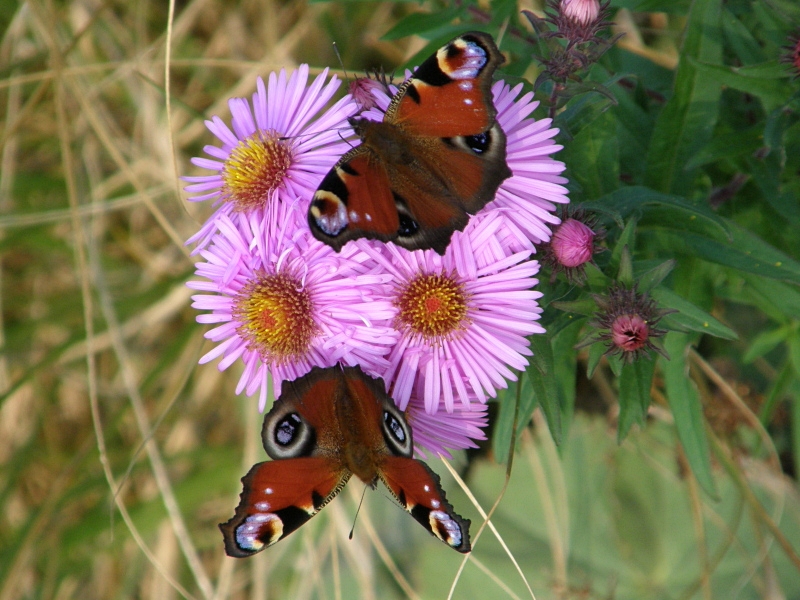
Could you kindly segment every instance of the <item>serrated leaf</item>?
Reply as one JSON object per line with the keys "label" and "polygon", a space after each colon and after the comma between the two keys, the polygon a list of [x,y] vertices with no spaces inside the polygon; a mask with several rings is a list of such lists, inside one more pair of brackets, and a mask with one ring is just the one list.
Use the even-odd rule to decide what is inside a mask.
{"label": "serrated leaf", "polygon": [[650,296],[658,302],[660,308],[673,309],[678,311],[664,316],[659,324],[671,329],[676,329],[680,331],[692,331],[709,334],[715,337],[733,340],[738,339],[738,335],[711,315],[684,298],[666,288],[657,288],[650,291]]}
{"label": "serrated leaf", "polygon": [[690,378],[686,361],[686,350],[689,344],[689,335],[671,332],[666,337],[664,346],[672,359],[660,361],[664,375],[668,402],[674,418],[677,433],[693,473],[701,487],[714,499],[718,497],[712,474],[708,442],[706,437],[705,422],[698,393]]}

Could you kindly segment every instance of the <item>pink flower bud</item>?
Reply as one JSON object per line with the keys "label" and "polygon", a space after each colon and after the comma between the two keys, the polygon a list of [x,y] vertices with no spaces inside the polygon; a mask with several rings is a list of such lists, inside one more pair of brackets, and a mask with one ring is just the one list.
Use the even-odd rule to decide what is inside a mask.
{"label": "pink flower bud", "polygon": [[577,267],[591,260],[594,249],[595,232],[585,224],[570,217],[557,228],[551,240],[552,250],[558,262],[565,267],[570,268]]}
{"label": "pink flower bud", "polygon": [[563,16],[574,22],[585,26],[595,21],[598,17],[600,10],[600,4],[598,0],[562,0],[560,4],[560,10]]}
{"label": "pink flower bud", "polygon": [[648,324],[642,317],[637,314],[625,314],[616,318],[613,322],[610,329],[612,343],[618,348],[625,352],[634,352],[644,347],[648,342],[650,332]]}
{"label": "pink flower bud", "polygon": [[349,91],[358,106],[360,111],[365,111],[377,106],[373,91],[387,93],[387,84],[384,78],[382,81],[379,74],[374,77],[358,77],[349,84]]}

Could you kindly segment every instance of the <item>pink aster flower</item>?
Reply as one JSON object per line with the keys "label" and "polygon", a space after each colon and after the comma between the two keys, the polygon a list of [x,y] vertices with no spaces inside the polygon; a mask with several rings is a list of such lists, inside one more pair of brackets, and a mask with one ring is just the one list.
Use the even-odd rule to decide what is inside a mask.
{"label": "pink aster flower", "polygon": [[[498,80],[492,87],[493,99],[497,112],[497,120],[507,137],[506,161],[513,175],[501,184],[493,201],[477,214],[500,210],[513,224],[504,234],[506,241],[511,242],[513,251],[533,250],[533,245],[547,242],[551,235],[549,225],[557,225],[561,221],[555,214],[557,204],[568,204],[567,189],[563,186],[569,181],[560,175],[565,169],[565,164],[550,157],[563,148],[553,141],[559,130],[551,127],[552,119],[536,120],[530,116],[539,104],[530,92],[518,97],[522,89],[522,83],[512,88]],[[361,113],[361,117],[379,121],[390,104],[392,93],[396,93],[397,87],[389,84],[387,93],[378,86],[371,86],[370,90],[375,101],[375,106]],[[408,71],[406,79],[412,74]]]}
{"label": "pink aster flower", "polygon": [[212,171],[209,175],[184,177],[190,184],[184,189],[194,195],[192,201],[212,200],[219,207],[214,214],[187,243],[198,243],[196,251],[207,246],[216,231],[216,222],[219,217],[258,213],[266,219],[274,219],[280,202],[294,203],[303,198],[303,209],[323,178],[339,157],[351,147],[343,138],[353,133],[346,120],[357,111],[357,106],[348,95],[328,109],[324,109],[341,83],[335,75],[327,82],[327,68],[307,86],[309,70],[308,65],[302,65],[287,78],[286,70],[270,74],[267,86],[260,77],[251,104],[244,98],[234,98],[228,101],[232,118],[232,130],[217,116],[206,122],[207,127],[222,143],[221,147],[208,145],[203,149],[212,158],[192,158],[193,165]]}
{"label": "pink aster flower", "polygon": [[552,159],[551,155],[563,148],[552,141],[559,130],[551,127],[552,119],[536,120],[530,116],[540,102],[533,100],[533,93],[529,92],[518,98],[523,84],[511,88],[501,81],[497,81],[492,88],[497,115],[497,120],[507,137],[507,149],[506,160],[514,175],[502,183],[494,200],[483,210],[507,209],[513,220],[535,245],[548,241],[551,234],[548,225],[557,225],[560,221],[555,214],[557,204],[568,204],[567,189],[563,186],[569,181],[559,175],[566,169],[563,162]]}
{"label": "pink aster flower", "polygon": [[488,423],[488,404],[472,403],[468,406],[455,405],[452,412],[439,411],[434,414],[428,414],[425,409],[424,399],[413,394],[406,408],[405,415],[412,430],[412,437],[416,453],[423,458],[427,458],[426,452],[451,458],[449,450],[477,448],[476,440],[485,440],[486,436],[484,431]]}
{"label": "pink aster flower", "polygon": [[390,296],[395,312],[393,322],[401,337],[388,356],[390,366],[382,375],[399,407],[404,411],[413,394],[422,399],[426,412],[434,414],[442,401],[448,413],[454,411],[457,398],[463,407],[469,407],[472,399],[484,402],[517,377],[511,369],[525,370],[530,355],[528,335],[545,331],[537,322],[541,311],[536,301],[542,294],[532,290],[539,264],[529,260],[530,250],[505,255],[495,236],[485,232],[503,218],[497,213],[472,220],[464,232],[456,232],[443,257],[432,250],[409,251],[390,244],[376,244],[359,239],[356,243],[391,275],[394,286]]}
{"label": "pink aster flower", "polygon": [[[197,316],[198,322],[218,324],[204,336],[218,345],[199,360],[203,363],[222,357],[217,367],[222,371],[241,358],[245,368],[235,391],[252,395],[260,389],[259,408],[265,408],[269,376],[277,397],[283,380],[293,380],[305,374],[314,366],[328,367],[340,362],[347,365],[360,365],[367,372],[378,376],[388,368],[385,356],[399,336],[389,325],[395,311],[386,297],[385,288],[390,276],[381,272],[359,249],[349,247],[338,253],[313,238],[307,228],[284,228],[275,223],[269,225],[256,215],[235,220],[223,214],[218,216],[218,232],[200,253],[205,262],[196,263],[196,274],[207,281],[189,281],[189,287],[207,293],[193,296],[193,307],[211,312]],[[283,210],[299,212],[297,206],[288,206]],[[299,219],[285,213],[285,219]]]}

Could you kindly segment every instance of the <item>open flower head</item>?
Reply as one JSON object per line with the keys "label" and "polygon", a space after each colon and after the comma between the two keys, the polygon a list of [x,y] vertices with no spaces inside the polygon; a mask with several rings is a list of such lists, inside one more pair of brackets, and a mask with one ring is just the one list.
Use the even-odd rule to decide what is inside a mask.
{"label": "open flower head", "polygon": [[216,324],[204,337],[218,344],[199,361],[205,363],[221,357],[218,367],[222,371],[241,358],[245,367],[235,392],[251,395],[260,390],[259,406],[262,411],[265,407],[270,376],[275,394],[279,394],[282,381],[295,379],[305,374],[314,366],[327,367],[335,364],[358,365],[373,375],[381,375],[389,365],[385,356],[399,336],[389,323],[395,311],[385,296],[389,275],[380,272],[357,248],[346,248],[339,254],[313,238],[307,228],[285,228],[269,225],[256,216],[234,220],[225,214],[218,217],[218,233],[214,235],[209,246],[200,252],[204,262],[197,263],[196,274],[206,281],[189,281],[189,287],[205,293],[193,296],[193,307],[210,312],[198,316],[198,322]]}
{"label": "open flower head", "polygon": [[229,101],[232,130],[217,116],[206,122],[207,128],[221,141],[221,147],[208,145],[203,149],[212,158],[192,158],[193,165],[212,171],[209,175],[184,177],[190,184],[184,189],[193,195],[192,201],[212,200],[218,207],[215,213],[187,243],[198,243],[196,251],[206,246],[216,232],[217,218],[224,215],[236,218],[258,213],[265,219],[274,219],[280,202],[296,203],[300,200],[303,210],[324,176],[340,156],[351,147],[343,139],[352,132],[347,120],[358,108],[348,95],[326,110],[326,106],[340,85],[340,81],[334,76],[328,80],[326,69],[308,86],[309,65],[302,65],[288,77],[285,70],[270,74],[267,85],[260,77],[251,104],[245,98],[234,98]]}
{"label": "open flower head", "polygon": [[[456,232],[443,257],[432,250],[409,251],[390,243],[379,245],[362,239],[356,243],[391,275],[394,286],[389,297],[395,309],[393,323],[401,337],[387,356],[390,365],[382,375],[399,407],[404,410],[414,395],[423,401],[426,412],[434,414],[442,403],[448,412],[454,411],[457,404],[468,408],[476,398],[480,403],[495,396],[498,388],[507,388],[507,380],[517,380],[513,369],[525,370],[530,355],[528,335],[545,331],[537,322],[541,311],[536,301],[542,294],[532,289],[537,282],[538,262],[528,260],[531,252],[525,251],[500,256],[491,262],[486,259],[501,248],[494,237],[485,235],[485,230],[503,217],[496,213],[470,222],[465,232]],[[494,247],[490,253],[484,246]]]}

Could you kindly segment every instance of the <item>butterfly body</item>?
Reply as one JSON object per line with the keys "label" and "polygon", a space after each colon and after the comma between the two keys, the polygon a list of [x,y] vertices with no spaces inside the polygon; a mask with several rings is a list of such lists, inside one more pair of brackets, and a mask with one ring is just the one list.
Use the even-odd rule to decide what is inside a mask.
{"label": "butterfly body", "polygon": [[227,554],[237,557],[249,556],[278,541],[301,526],[337,495],[353,474],[373,488],[380,479],[400,504],[430,532],[460,552],[469,552],[468,521],[458,516],[447,502],[437,476],[422,462],[414,459],[411,432],[402,414],[386,394],[381,380],[371,378],[356,367],[333,367],[326,369],[315,368],[307,375],[293,382],[285,382],[280,398],[265,418],[262,434],[265,449],[273,460],[255,465],[244,478],[240,503],[233,518],[221,526]]}
{"label": "butterfly body", "polygon": [[361,237],[393,242],[410,249],[432,248],[441,254],[446,248],[454,231],[464,229],[469,217],[493,199],[498,187],[512,173],[505,162],[506,138],[496,121],[491,91],[492,74],[504,60],[491,37],[485,33],[471,32],[456,38],[424,62],[399,89],[388,108],[382,122],[353,117],[350,122],[362,143],[344,155],[322,181],[309,208],[309,224],[314,236],[338,250],[350,239]]}

